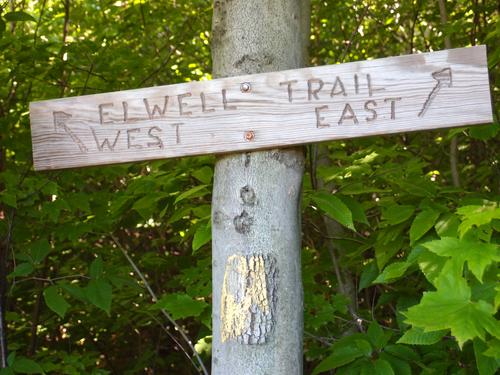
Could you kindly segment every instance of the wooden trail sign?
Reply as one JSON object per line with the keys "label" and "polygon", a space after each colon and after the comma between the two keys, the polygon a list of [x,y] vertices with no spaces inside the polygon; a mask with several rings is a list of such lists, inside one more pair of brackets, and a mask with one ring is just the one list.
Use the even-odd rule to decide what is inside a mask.
{"label": "wooden trail sign", "polygon": [[485,45],[434,52],[334,65],[307,68],[148,88],[36,102],[30,104],[34,164],[36,170],[42,170],[139,161],[202,154],[235,152],[356,137],[478,124],[492,122],[492,114]]}

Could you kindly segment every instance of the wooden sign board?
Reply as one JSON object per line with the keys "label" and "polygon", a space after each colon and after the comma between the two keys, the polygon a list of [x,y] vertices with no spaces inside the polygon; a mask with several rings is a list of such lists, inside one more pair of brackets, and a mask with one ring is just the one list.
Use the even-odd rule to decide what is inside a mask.
{"label": "wooden sign board", "polygon": [[452,127],[493,122],[485,46],[478,46],[335,65],[315,67],[140,89],[36,102],[30,104],[34,164],[36,170],[42,170],[118,163],[203,154],[235,152],[373,135]]}

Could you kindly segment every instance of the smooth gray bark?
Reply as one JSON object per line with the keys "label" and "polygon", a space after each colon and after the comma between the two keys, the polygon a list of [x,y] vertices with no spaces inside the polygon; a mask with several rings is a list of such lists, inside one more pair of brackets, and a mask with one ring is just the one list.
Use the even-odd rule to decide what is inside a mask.
{"label": "smooth gray bark", "polygon": [[[222,156],[216,162],[212,209],[213,289],[213,323],[212,374],[257,375],[302,374],[303,299],[300,256],[301,251],[300,194],[304,163],[304,155],[302,147]],[[306,59],[310,9],[308,0],[229,0],[214,2],[212,55],[214,77],[220,77],[297,68],[304,66]]]}

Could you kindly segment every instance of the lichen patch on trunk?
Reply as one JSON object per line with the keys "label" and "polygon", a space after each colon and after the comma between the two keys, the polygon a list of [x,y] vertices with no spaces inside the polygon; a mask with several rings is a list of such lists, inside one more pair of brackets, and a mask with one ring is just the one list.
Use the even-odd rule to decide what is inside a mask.
{"label": "lichen patch on trunk", "polygon": [[228,258],[226,263],[221,300],[221,342],[232,340],[242,344],[263,344],[267,342],[273,330],[275,322],[275,316],[277,297],[277,274],[276,259],[270,255],[255,254],[251,255],[233,255]]}

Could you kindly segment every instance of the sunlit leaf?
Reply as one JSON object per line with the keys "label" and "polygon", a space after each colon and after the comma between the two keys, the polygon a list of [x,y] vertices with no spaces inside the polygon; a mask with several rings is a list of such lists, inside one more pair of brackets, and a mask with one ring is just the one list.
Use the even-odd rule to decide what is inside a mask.
{"label": "sunlit leaf", "polygon": [[206,189],[207,185],[200,185],[192,188],[180,194],[175,200],[174,204],[176,204],[185,199],[188,198],[198,197],[203,196],[208,193],[208,190]]}
{"label": "sunlit leaf", "polygon": [[211,240],[211,226],[209,225],[201,225],[196,231],[193,237],[192,245],[193,253],[200,249],[200,248]]}
{"label": "sunlit leaf", "polygon": [[476,241],[470,241],[449,237],[445,237],[441,239],[424,243],[422,245],[434,253],[440,256],[453,258],[462,263],[467,262],[469,268],[481,283],[482,281],[483,275],[487,267],[495,262],[500,261],[500,250],[498,246],[494,244],[489,244]]}
{"label": "sunlit leaf", "polygon": [[323,192],[319,192],[312,195],[312,199],[318,206],[321,209],[331,218],[350,229],[355,230],[352,213],[348,206],[343,203],[339,198],[332,194],[328,194]]}
{"label": "sunlit leaf", "polygon": [[436,221],[440,215],[440,212],[430,209],[425,209],[416,216],[411,225],[410,230],[410,243],[414,243],[419,239],[433,227]]}
{"label": "sunlit leaf", "polygon": [[500,337],[500,323],[494,319],[495,310],[493,306],[483,301],[472,301],[470,288],[462,277],[457,276],[456,269],[450,268],[455,266],[449,262],[450,266],[445,266],[442,273],[436,282],[437,292],[425,292],[419,304],[410,308],[404,314],[407,318],[406,323],[422,328],[425,332],[429,332],[450,329],[452,334],[456,339],[460,347],[467,341],[477,337],[484,340],[486,332]]}
{"label": "sunlit leaf", "polygon": [[393,281],[401,277],[411,265],[410,263],[406,262],[394,262],[384,268],[383,272],[373,281],[374,284],[379,283],[388,283]]}
{"label": "sunlit leaf", "polygon": [[397,342],[402,344],[417,345],[431,345],[439,342],[448,331],[446,330],[442,330],[429,332],[425,332],[422,328],[413,327],[406,331],[403,335]]}

